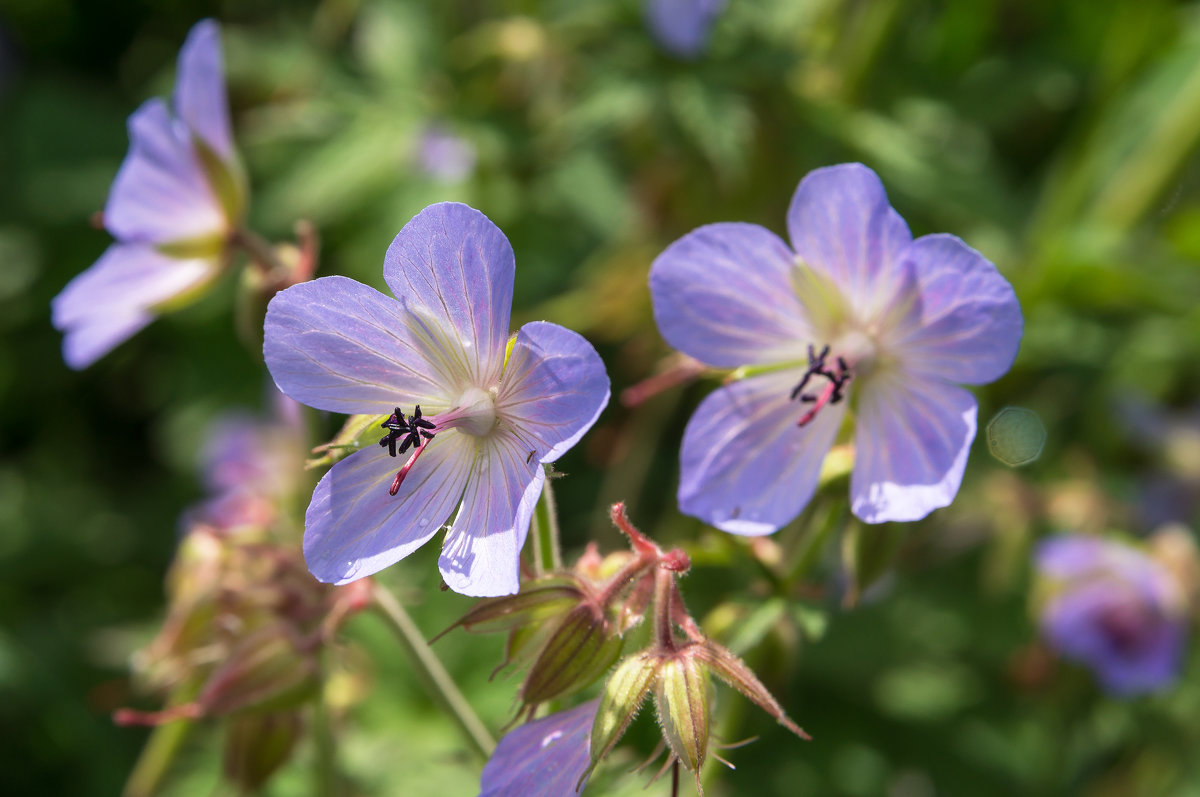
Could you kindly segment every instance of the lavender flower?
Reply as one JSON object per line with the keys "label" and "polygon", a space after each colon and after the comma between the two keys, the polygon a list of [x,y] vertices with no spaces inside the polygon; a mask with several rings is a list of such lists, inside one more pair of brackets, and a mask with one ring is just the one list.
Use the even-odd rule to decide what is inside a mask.
{"label": "lavender flower", "polygon": [[476,161],[476,151],[470,142],[452,132],[441,124],[432,123],[422,133],[418,144],[417,161],[422,171],[436,181],[444,183],[458,183],[470,176],[474,169]]}
{"label": "lavender flower", "polygon": [[795,517],[815,493],[823,458],[836,440],[850,403],[856,404],[855,463],[850,483],[853,513],[866,522],[916,520],[954,500],[977,427],[974,396],[954,383],[983,384],[1001,376],[1014,359],[1022,332],[1022,317],[1013,290],[991,263],[954,236],[938,233],[913,240],[905,223],[891,207],[877,175],[858,163],[817,169],[802,180],[787,212],[791,249],[770,231],[752,224],[722,223],[699,228],[668,247],[654,263],[649,277],[657,323],[666,341],[683,352],[717,368],[747,367],[731,382],[704,399],[683,435],[680,509],[729,532],[750,535],[769,534]]}
{"label": "lavender flower", "polygon": [[221,47],[218,23],[207,19],[194,26],[180,52],[177,81],[172,108],[159,98],[146,101],[129,119],[130,149],[113,183],[103,215],[105,228],[117,239],[91,268],[74,278],[52,302],[53,326],[65,333],[63,353],[69,367],[84,369],[149,323],[160,312],[192,298],[221,272],[225,243],[237,223],[244,204],[243,182],[234,151],[221,63]]}
{"label": "lavender flower", "polygon": [[1038,615],[1043,636],[1064,656],[1091,667],[1105,689],[1117,694],[1128,695],[1165,688],[1177,677],[1186,634],[1186,597],[1177,579],[1168,568],[1136,548],[1118,542],[1082,535],[1064,535],[1041,542],[1035,555],[1042,595]]}
{"label": "lavender flower", "polygon": [[229,532],[239,529],[265,529],[274,521],[281,505],[289,501],[300,484],[304,458],[304,432],[298,404],[272,389],[275,404],[273,417],[267,419],[245,412],[233,412],[222,415],[208,427],[205,437],[207,442],[201,453],[201,468],[211,497],[185,514],[184,521],[187,528],[201,523],[215,532]]}
{"label": "lavender flower", "polygon": [[587,340],[560,326],[543,322],[528,323],[508,340],[515,263],[512,248],[500,230],[478,211],[455,202],[428,206],[398,233],[384,259],[384,277],[399,302],[345,277],[327,277],[284,290],[271,301],[266,318],[264,351],[267,364],[280,390],[304,404],[331,411],[386,416],[379,443],[336,464],[318,484],[306,515],[305,552],[310,571],[320,580],[343,584],[373,573],[401,559],[431,538],[454,512],[439,563],[446,584],[467,595],[492,596],[517,592],[519,555],[545,476],[542,464],[552,462],[578,441],[608,402],[608,381],[602,362]]}
{"label": "lavender flower", "polygon": [[707,43],[709,32],[718,15],[724,10],[726,0],[648,0],[646,7],[647,22],[652,33],[663,48],[675,55],[685,58],[693,58],[700,54]]}
{"label": "lavender flower", "polygon": [[590,764],[589,739],[599,702],[597,698],[569,710],[556,713],[518,727],[502,738],[482,772],[480,797],[572,797],[577,794],[576,786]]}

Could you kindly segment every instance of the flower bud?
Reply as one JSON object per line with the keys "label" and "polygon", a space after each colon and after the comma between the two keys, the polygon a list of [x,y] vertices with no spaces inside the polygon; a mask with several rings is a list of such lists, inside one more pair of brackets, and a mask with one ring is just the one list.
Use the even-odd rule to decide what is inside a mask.
{"label": "flower bud", "polygon": [[599,606],[589,603],[581,603],[573,609],[551,633],[547,642],[531,669],[522,688],[522,697],[525,704],[533,705],[581,690],[599,678],[619,657],[623,642],[614,625]]}
{"label": "flower bud", "polygon": [[657,658],[648,651],[624,659],[609,677],[597,711],[590,738],[591,763],[588,772],[615,746],[639,710],[651,686],[657,670]]}
{"label": "flower bud", "polygon": [[230,718],[227,725],[223,761],[224,775],[244,793],[257,793],[280,766],[287,761],[304,726],[297,711],[266,713],[246,713]]}
{"label": "flower bud", "polygon": [[273,623],[248,634],[235,645],[227,658],[208,678],[196,702],[206,715],[223,715],[250,709],[269,710],[296,706],[312,695],[319,683],[317,662],[311,651],[307,650],[293,629],[282,623]]}
{"label": "flower bud", "polygon": [[688,653],[696,646],[690,645],[674,657],[664,660],[659,668],[656,689],[656,704],[665,739],[672,752],[687,769],[698,774],[706,756],[709,731],[708,685],[707,666]]}

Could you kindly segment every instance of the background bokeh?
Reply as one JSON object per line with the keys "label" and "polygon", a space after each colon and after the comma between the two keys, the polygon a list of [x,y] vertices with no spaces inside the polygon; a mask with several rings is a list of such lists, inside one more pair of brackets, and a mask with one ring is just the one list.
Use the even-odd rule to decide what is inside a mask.
{"label": "background bokeh", "polygon": [[[579,330],[598,346],[618,392],[650,375],[668,352],[653,324],[645,275],[665,245],[700,224],[742,219],[783,233],[785,209],[798,180],[814,167],[858,159],[877,171],[915,234],[950,230],[986,254],[1016,286],[1027,328],[1014,370],[977,393],[983,422],[1009,404],[1034,410],[1050,432],[1040,460],[1010,470],[978,440],[958,502],[918,525],[864,530],[898,551],[896,564],[851,611],[841,608],[844,579],[836,540],[803,591],[780,595],[746,545],[676,513],[677,449],[686,417],[712,383],[675,388],[631,409],[614,400],[590,435],[560,463],[559,502],[568,552],[595,538],[606,551],[621,546],[604,507],[624,498],[635,522],[661,542],[687,545],[698,565],[682,584],[691,609],[755,668],[814,741],[802,744],[728,690],[717,696],[729,742],[758,734],[755,744],[726,753],[738,768],[713,781],[710,794],[931,795],[1182,795],[1200,792],[1200,679],[1190,663],[1172,691],[1124,701],[1105,696],[1085,670],[1056,661],[1038,643],[1028,607],[1030,541],[1055,530],[1150,532],[1164,523],[1200,521],[1200,114],[1200,4],[1157,0],[960,0],[730,0],[695,58],[675,57],[654,39],[637,0],[123,2],[0,0],[0,730],[0,783],[5,794],[115,795],[147,734],[112,726],[111,710],[148,701],[129,687],[125,661],[156,629],[181,510],[202,495],[195,462],[209,421],[229,407],[265,408],[264,368],[234,327],[235,278],[195,305],[161,320],[82,374],[64,367],[49,319],[49,299],[101,254],[109,237],[89,226],[126,151],[125,119],[145,97],[170,93],[177,49],[196,19],[221,20],[236,138],[251,179],[251,226],[272,239],[287,239],[297,218],[312,220],[322,236],[321,274],[345,274],[380,288],[383,250],[402,225],[426,204],[452,198],[480,208],[509,235],[518,260],[514,325],[543,317]],[[337,692],[339,761],[348,794],[474,794],[480,766],[437,712],[381,624],[367,616],[351,623]],[[435,647],[495,731],[512,716],[515,680],[487,680],[503,641],[454,633]],[[435,550],[426,549],[386,573],[429,636],[447,626],[471,603],[437,588]],[[171,794],[220,794],[216,726],[190,736],[169,786]],[[650,751],[650,717],[632,736],[645,750],[609,765],[588,792],[639,791],[647,777],[624,773]],[[302,748],[269,793],[311,794],[311,751]],[[834,504],[820,503],[775,539],[787,546]]]}

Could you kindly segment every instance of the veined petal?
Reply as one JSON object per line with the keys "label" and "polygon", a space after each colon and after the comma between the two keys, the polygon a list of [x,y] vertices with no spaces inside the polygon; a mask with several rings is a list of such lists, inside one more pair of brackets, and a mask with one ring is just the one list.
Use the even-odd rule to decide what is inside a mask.
{"label": "veined petal", "polygon": [[508,733],[501,739],[481,775],[481,797],[575,797],[579,779],[590,763],[589,740],[599,701],[594,699],[571,709],[555,713],[519,726]]}
{"label": "veined petal", "polygon": [[804,360],[806,345],[813,337],[791,278],[795,257],[780,238],[761,226],[742,223],[722,223],[703,226],[671,244],[654,262],[649,275],[655,318],[663,336],[671,346],[712,366],[731,367]]}
{"label": "veined petal", "polygon": [[181,260],[163,255],[152,247],[138,244],[115,244],[110,246],[94,265],[74,278],[52,302],[52,320],[55,327],[64,333],[64,359],[71,368],[80,369],[87,367],[154,319],[156,306],[196,288],[216,276],[219,270],[215,262],[204,259]]}
{"label": "veined petal", "polygon": [[397,406],[423,404],[427,415],[445,409],[457,394],[457,380],[450,374],[457,366],[444,353],[428,346],[416,322],[400,303],[369,287],[345,277],[333,276],[295,285],[277,294],[269,303],[265,321],[264,356],[269,370],[280,390],[300,402],[316,408],[350,414],[389,414]]}
{"label": "veined petal", "polygon": [[225,237],[227,225],[223,210],[209,183],[191,140],[191,134],[183,121],[171,118],[164,101],[152,98],[142,105],[129,119],[130,149],[115,179],[104,210],[104,226],[121,241],[160,244]]}
{"label": "veined petal", "polygon": [[790,400],[790,394],[802,372],[789,370],[738,381],[719,388],[701,403],[685,429],[681,458],[681,480],[678,495],[681,510],[728,532],[746,535],[764,535],[776,530],[795,517],[814,494],[823,460],[835,439],[845,413],[845,402],[827,405],[804,428],[796,425],[807,406]]}
{"label": "veined petal", "polygon": [[523,443],[528,443],[526,456],[538,462],[552,462],[572,447],[593,424],[607,404],[610,394],[608,377],[600,357],[588,341],[573,331],[549,322],[530,322],[519,330],[508,360],[496,404],[498,414]]}
{"label": "veined petal", "polygon": [[960,486],[969,450],[976,432],[976,401],[968,391],[953,385],[913,377],[902,372],[876,375],[868,384],[860,385],[855,442],[856,458],[851,478],[852,512],[864,522],[911,521],[925,517],[930,511],[950,504]]}
{"label": "veined petal", "polygon": [[225,162],[234,158],[233,141],[223,69],[222,49],[219,26],[214,20],[208,19],[197,23],[190,31],[179,56],[174,105],[177,116]]}
{"label": "veined petal", "polygon": [[446,537],[439,561],[439,568],[447,585],[461,594],[479,597],[489,597],[516,593],[519,588],[519,564],[520,552],[528,532],[530,520],[545,478],[544,470],[539,462],[528,458],[526,446],[514,436],[498,433],[485,438],[473,438],[475,448],[468,481],[460,509]]}
{"label": "veined petal", "polygon": [[919,317],[911,317],[889,336],[907,371],[953,383],[982,384],[996,379],[1008,370],[1016,355],[1022,335],[1023,321],[1020,307],[1012,287],[991,262],[952,234],[935,234],[916,239],[901,255],[901,260],[912,264],[921,296]]}
{"label": "veined petal", "polygon": [[442,527],[461,499],[473,461],[474,440],[451,430],[436,437],[413,467],[394,497],[388,491],[397,471],[405,464],[405,457],[388,457],[387,452],[377,448],[360,451],[334,465],[316,486],[305,519],[304,551],[309,570],[318,580],[341,585],[375,573],[403,558],[427,541]]}
{"label": "veined petal", "polygon": [[792,199],[787,220],[792,245],[801,262],[833,280],[858,318],[874,318],[896,297],[902,275],[894,267],[897,258],[910,243],[911,235],[905,222],[890,206],[882,183],[874,172],[861,164],[850,163],[816,169],[803,178]]}
{"label": "veined petal", "polygon": [[509,327],[515,268],[514,253],[506,237],[484,214],[464,204],[447,202],[428,206],[403,227],[390,246],[384,260],[384,280],[408,310],[419,317],[438,346],[459,363],[463,387],[494,384],[500,376]]}

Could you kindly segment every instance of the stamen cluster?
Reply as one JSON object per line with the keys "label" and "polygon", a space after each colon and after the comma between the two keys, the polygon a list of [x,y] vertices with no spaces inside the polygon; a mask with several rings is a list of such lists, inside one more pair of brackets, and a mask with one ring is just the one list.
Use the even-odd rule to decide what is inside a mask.
{"label": "stamen cluster", "polygon": [[[790,397],[793,401],[798,398],[802,403],[814,405],[799,420],[797,425],[802,427],[810,423],[822,407],[828,404],[836,404],[844,398],[844,389],[853,375],[850,368],[843,357],[839,355],[835,360],[837,368],[836,372],[825,363],[830,351],[830,346],[826,344],[818,355],[813,345],[809,343],[808,348],[809,365],[801,380],[791,392]],[[813,376],[824,377],[830,383],[817,394],[803,393]]]}
{"label": "stamen cluster", "polygon": [[390,456],[396,457],[398,452],[403,455],[410,447],[421,447],[423,440],[432,440],[436,433],[431,431],[436,425],[423,417],[420,405],[416,405],[413,415],[407,419],[399,407],[394,408],[394,413],[380,426],[389,432],[379,441],[379,445],[387,447]]}

